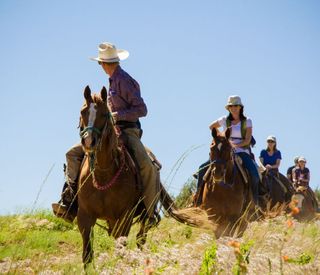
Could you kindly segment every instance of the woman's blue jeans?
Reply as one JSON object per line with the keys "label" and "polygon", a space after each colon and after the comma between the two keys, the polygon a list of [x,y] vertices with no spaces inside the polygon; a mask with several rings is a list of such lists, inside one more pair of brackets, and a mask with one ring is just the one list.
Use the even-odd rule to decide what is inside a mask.
{"label": "woman's blue jeans", "polygon": [[258,171],[256,166],[250,155],[244,152],[237,153],[238,156],[240,156],[243,162],[243,166],[247,169],[250,175],[251,183],[251,187],[253,195],[253,198],[256,205],[259,205],[259,191],[260,179]]}

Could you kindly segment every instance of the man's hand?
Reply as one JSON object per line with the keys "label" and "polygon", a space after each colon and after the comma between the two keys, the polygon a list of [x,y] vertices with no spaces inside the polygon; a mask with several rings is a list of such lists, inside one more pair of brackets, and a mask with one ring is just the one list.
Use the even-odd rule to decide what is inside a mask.
{"label": "man's hand", "polygon": [[116,123],[118,119],[118,112],[112,112],[111,114],[114,121]]}

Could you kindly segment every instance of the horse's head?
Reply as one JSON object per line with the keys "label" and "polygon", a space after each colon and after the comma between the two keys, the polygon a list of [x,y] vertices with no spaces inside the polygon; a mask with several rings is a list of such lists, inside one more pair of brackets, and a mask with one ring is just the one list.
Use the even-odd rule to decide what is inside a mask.
{"label": "horse's head", "polygon": [[211,159],[213,166],[213,172],[214,180],[218,182],[224,180],[225,173],[226,171],[227,162],[231,159],[231,150],[232,148],[229,142],[229,140],[231,132],[229,128],[225,131],[225,135],[223,136],[218,135],[218,134],[215,128],[212,130],[213,142],[211,146]]}
{"label": "horse's head", "polygon": [[106,100],[107,98],[107,92],[105,86],[101,90],[100,95],[96,94],[95,93],[92,97],[90,87],[86,86],[84,93],[85,102],[81,110],[80,122],[81,134],[80,132],[82,146],[86,152],[91,152],[95,151],[95,150],[110,119],[110,112],[107,106]]}

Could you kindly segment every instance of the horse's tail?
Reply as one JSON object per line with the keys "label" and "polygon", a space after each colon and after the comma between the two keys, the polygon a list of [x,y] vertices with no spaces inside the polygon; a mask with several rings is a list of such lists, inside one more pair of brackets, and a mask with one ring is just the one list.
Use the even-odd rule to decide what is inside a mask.
{"label": "horse's tail", "polygon": [[160,201],[162,205],[166,211],[169,215],[171,217],[178,221],[178,222],[186,224],[195,227],[199,227],[209,229],[213,229],[215,228],[214,224],[210,221],[209,221],[207,213],[203,210],[199,208],[191,207],[192,208],[179,209],[176,207],[173,200],[168,193],[162,183],[160,183]]}

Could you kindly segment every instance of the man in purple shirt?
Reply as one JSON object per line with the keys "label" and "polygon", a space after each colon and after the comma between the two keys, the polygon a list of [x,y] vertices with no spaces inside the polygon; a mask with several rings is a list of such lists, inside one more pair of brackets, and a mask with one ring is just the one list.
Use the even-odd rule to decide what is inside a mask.
{"label": "man in purple shirt", "polygon": [[[107,100],[110,109],[114,120],[121,130],[121,133],[125,135],[125,142],[130,152],[136,160],[139,167],[143,186],[143,197],[150,223],[154,223],[155,206],[157,202],[157,195],[158,191],[157,184],[158,171],[150,159],[140,139],[142,131],[140,125],[139,118],[147,115],[147,108],[140,94],[140,87],[137,81],[135,80],[119,66],[119,61],[125,59],[130,55],[126,50],[118,50],[112,43],[104,42],[99,45],[99,56],[92,59],[98,62],[109,77],[109,88]],[[53,211],[57,216],[62,217],[68,221],[73,221],[76,215],[76,211],[68,211],[77,191],[77,180],[80,170],[81,164],[84,154],[81,144],[76,144],[66,153],[67,165],[66,174],[67,182],[63,189],[61,200],[57,203],[52,204]]]}

